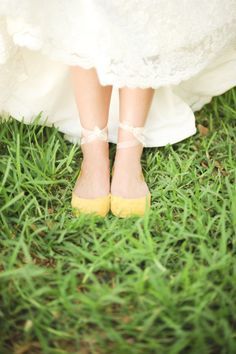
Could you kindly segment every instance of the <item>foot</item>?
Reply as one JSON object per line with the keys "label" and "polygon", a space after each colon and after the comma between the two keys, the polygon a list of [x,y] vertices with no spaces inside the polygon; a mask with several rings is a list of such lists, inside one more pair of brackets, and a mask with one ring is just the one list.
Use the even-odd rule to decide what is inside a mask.
{"label": "foot", "polygon": [[102,197],[108,195],[110,192],[110,174],[109,151],[109,146],[107,142],[101,141],[96,140],[88,144],[84,144],[82,149],[83,153],[83,161],[82,161],[80,174],[77,180],[73,191],[78,197],[91,199],[92,198]]}
{"label": "foot", "polygon": [[146,196],[149,192],[148,187],[144,179],[140,159],[142,151],[142,146],[136,146],[125,149],[118,149],[116,155],[113,170],[113,174],[111,186],[111,194],[125,198],[141,198]]}

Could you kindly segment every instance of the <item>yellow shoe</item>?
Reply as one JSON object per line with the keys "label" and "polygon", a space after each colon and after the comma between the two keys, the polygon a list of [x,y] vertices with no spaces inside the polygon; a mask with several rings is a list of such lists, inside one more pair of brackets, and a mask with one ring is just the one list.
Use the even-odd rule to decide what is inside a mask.
{"label": "yellow shoe", "polygon": [[[72,193],[71,205],[73,209],[74,216],[79,216],[82,214],[92,214],[104,217],[106,216],[110,209],[110,194],[101,197],[91,198],[83,198],[76,195],[74,191]],[[82,127],[83,136],[81,140],[81,145],[86,143],[90,143],[96,139],[106,141],[108,141],[107,128],[101,129],[95,126],[94,130],[89,130]],[[81,173],[80,171],[77,180]]]}
{"label": "yellow shoe", "polygon": [[[151,208],[151,195],[149,191],[144,197],[138,198],[126,198],[116,195],[111,194],[111,211],[114,215],[119,217],[124,218],[135,216],[144,216],[147,211]],[[132,133],[135,138],[136,139],[123,142],[117,144],[117,149],[123,148],[127,148],[141,144],[145,147],[144,131],[144,127],[134,127],[124,122],[119,124],[120,127]],[[143,174],[141,174],[141,178],[144,179]],[[112,173],[113,175],[113,170]]]}
{"label": "yellow shoe", "polygon": [[73,193],[72,192],[72,196],[71,205],[74,210],[73,209],[74,213],[75,216],[79,216],[82,214],[94,214],[99,216],[104,217],[107,215],[110,209],[110,194],[103,197],[93,198],[95,199],[83,198],[79,197]]}
{"label": "yellow shoe", "polygon": [[134,216],[144,216],[146,212],[150,209],[151,203],[151,195],[149,192],[145,197],[139,198],[135,198],[129,199],[114,195],[111,195],[111,212],[116,216],[122,218],[126,218]]}

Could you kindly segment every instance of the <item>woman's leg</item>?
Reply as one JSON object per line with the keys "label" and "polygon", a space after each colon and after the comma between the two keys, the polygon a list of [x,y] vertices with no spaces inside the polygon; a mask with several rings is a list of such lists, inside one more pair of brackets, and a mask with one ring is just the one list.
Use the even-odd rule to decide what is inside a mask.
{"label": "woman's leg", "polygon": [[[109,113],[109,109],[112,90],[112,86],[102,86],[100,83],[95,69],[86,69],[76,66],[71,66],[71,76],[81,123],[82,127],[88,129],[94,129],[95,125],[102,129],[107,125]],[[95,140],[82,146],[83,158],[83,163],[81,173],[74,190],[79,197],[86,198],[94,198],[108,194],[110,190],[109,156],[109,145],[107,142],[99,140]]]}
{"label": "woman's leg", "polygon": [[[141,158],[143,147],[140,143],[139,145],[122,149],[117,149],[115,158],[113,175],[111,189],[111,193],[114,195],[118,195],[125,198],[137,198],[145,196],[148,191],[147,183],[140,178],[140,174],[142,170],[141,163]],[[137,88],[133,89],[124,87],[125,88],[120,89],[120,120],[121,122],[125,121],[135,127],[139,127],[144,126],[146,121],[153,97],[154,91],[152,88],[145,89]],[[135,139],[131,133],[123,129],[119,129],[118,138],[118,142],[122,142]]]}

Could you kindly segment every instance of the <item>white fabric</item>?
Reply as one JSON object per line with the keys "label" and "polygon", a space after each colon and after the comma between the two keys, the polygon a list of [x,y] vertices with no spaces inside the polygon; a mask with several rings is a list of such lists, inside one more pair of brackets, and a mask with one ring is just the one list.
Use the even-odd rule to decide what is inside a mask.
{"label": "white fabric", "polygon": [[71,86],[68,65],[79,65],[85,68],[96,67],[101,84],[105,85],[110,84],[114,86],[111,102],[109,125],[109,141],[117,142],[118,114],[118,88],[123,86],[134,87],[152,87],[156,90],[146,126],[147,146],[161,146],[175,143],[196,133],[194,111],[199,109],[214,96],[221,94],[236,85],[236,0],[74,0],[0,0],[0,111],[7,112],[16,118],[29,123],[42,110],[41,122],[47,120],[48,126],[53,124],[73,142],[79,141],[81,133],[79,116]]}

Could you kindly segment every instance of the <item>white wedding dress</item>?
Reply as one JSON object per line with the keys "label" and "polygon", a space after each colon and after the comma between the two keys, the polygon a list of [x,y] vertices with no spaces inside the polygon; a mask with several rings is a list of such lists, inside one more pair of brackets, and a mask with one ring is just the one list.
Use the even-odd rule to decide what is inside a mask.
{"label": "white wedding dress", "polygon": [[151,87],[156,89],[146,126],[147,146],[152,147],[176,143],[196,133],[194,110],[198,110],[215,96],[223,93],[236,85],[236,0],[8,0],[0,0],[0,111],[3,118],[6,114],[30,124],[41,111],[41,122],[56,126],[70,140],[74,142],[80,141],[81,128],[69,74],[69,65],[79,65],[85,68],[95,67],[101,84],[114,86],[111,102],[109,122],[109,141],[116,143],[119,111],[118,102],[118,88],[125,86],[146,88]]}

